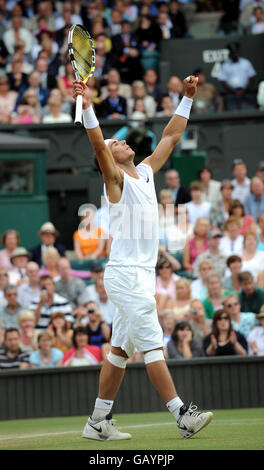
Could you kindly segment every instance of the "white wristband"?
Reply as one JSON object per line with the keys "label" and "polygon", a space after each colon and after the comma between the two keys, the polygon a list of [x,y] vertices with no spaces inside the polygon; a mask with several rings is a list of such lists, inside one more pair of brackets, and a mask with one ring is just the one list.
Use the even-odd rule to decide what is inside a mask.
{"label": "white wristband", "polygon": [[185,118],[188,119],[189,119],[191,109],[193,101],[194,100],[185,96],[182,99],[175,112],[175,114]]}
{"label": "white wristband", "polygon": [[83,110],[83,123],[84,127],[88,129],[92,129],[98,126],[99,124],[99,123],[94,112],[92,105],[91,104],[88,108]]}

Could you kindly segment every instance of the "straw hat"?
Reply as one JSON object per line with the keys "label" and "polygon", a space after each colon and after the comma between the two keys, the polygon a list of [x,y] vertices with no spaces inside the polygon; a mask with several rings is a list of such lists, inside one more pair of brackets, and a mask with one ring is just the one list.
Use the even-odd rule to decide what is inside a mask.
{"label": "straw hat", "polygon": [[60,233],[56,230],[54,225],[50,222],[45,222],[41,227],[38,233],[38,235],[41,235],[43,233],[52,233],[56,236],[60,235],[58,234]]}

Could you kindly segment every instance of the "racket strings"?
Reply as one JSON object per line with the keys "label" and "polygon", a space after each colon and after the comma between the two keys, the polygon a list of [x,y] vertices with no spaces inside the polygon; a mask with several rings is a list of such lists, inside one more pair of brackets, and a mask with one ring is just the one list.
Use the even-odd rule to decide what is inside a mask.
{"label": "racket strings", "polygon": [[87,81],[89,77],[93,74],[94,68],[94,55],[89,38],[88,38],[86,33],[81,29],[75,27],[72,39],[72,45],[77,69],[80,76],[83,80]]}

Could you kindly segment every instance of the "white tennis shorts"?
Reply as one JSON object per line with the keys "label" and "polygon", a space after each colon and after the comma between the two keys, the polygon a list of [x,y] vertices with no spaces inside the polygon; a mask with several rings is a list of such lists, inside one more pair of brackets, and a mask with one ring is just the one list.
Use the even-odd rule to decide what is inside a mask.
{"label": "white tennis shorts", "polygon": [[155,270],[139,267],[124,267],[106,266],[104,277],[104,281],[105,289],[109,298],[117,308],[113,318],[112,339],[112,345],[116,347],[120,347],[127,353],[128,357],[132,356],[135,349],[140,352],[148,351],[163,347],[163,332],[159,322],[156,308],[155,293]]}

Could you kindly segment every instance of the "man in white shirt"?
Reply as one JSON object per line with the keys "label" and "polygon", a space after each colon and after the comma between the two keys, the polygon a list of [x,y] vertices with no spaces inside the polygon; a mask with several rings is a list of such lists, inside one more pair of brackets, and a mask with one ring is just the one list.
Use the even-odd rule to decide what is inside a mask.
{"label": "man in white shirt", "polygon": [[32,49],[32,35],[27,29],[23,28],[22,27],[22,18],[18,16],[14,16],[12,20],[12,28],[8,30],[4,33],[3,38],[5,44],[10,55],[14,55],[14,49],[18,38],[24,41],[25,47],[24,52],[25,50],[25,54],[30,54]]}
{"label": "man in white shirt", "polygon": [[237,255],[239,256],[242,254],[244,237],[240,233],[241,228],[239,220],[236,217],[232,216],[225,222],[224,229],[228,234],[221,239],[219,248],[226,257],[233,255]]}
{"label": "man in white shirt", "polygon": [[233,162],[233,174],[234,178],[232,182],[234,189],[232,193],[232,199],[236,199],[240,200],[243,204],[250,192],[250,180],[247,176],[247,169],[246,165],[242,159],[235,159]]}
{"label": "man in white shirt", "polygon": [[38,302],[40,294],[39,281],[39,267],[37,263],[31,261],[27,263],[26,270],[26,276],[29,282],[24,283],[18,287],[18,301],[20,305],[24,308],[28,309],[33,302]]}
{"label": "man in white shirt", "polygon": [[208,219],[211,207],[211,203],[203,199],[203,188],[201,183],[197,181],[190,184],[190,189],[191,201],[186,204],[186,208],[188,212],[189,218],[190,223],[194,225],[197,219],[204,218]]}

